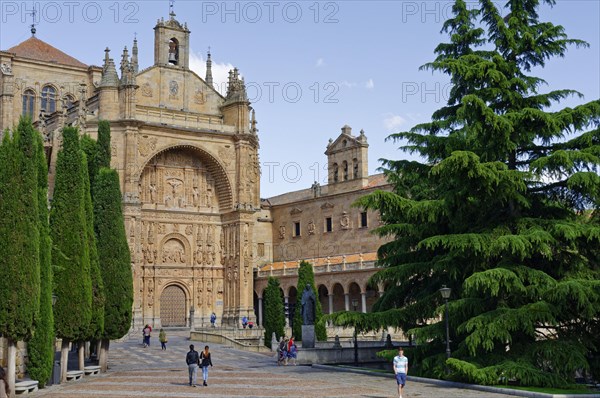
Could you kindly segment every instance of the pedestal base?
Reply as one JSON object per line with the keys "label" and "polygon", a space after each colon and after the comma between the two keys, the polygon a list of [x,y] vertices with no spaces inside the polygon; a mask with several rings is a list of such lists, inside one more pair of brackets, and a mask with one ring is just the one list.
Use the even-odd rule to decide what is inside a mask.
{"label": "pedestal base", "polygon": [[315,326],[313,325],[302,325],[302,348],[314,348],[315,346]]}

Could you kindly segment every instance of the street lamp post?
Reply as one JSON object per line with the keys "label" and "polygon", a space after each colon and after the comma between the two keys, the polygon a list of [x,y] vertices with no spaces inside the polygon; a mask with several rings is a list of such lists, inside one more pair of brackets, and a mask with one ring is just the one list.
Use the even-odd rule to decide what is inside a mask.
{"label": "street lamp post", "polygon": [[447,358],[451,358],[451,354],[449,340],[449,319],[448,302],[451,292],[451,288],[446,287],[444,284],[440,290],[439,290],[441,295],[445,302],[445,317],[446,339],[446,354]]}

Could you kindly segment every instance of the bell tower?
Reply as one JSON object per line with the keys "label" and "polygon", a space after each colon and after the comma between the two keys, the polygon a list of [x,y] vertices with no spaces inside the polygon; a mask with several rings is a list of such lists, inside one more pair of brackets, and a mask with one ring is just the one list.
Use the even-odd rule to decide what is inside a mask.
{"label": "bell tower", "polygon": [[154,29],[155,33],[154,65],[167,66],[184,69],[189,69],[189,37],[190,33],[185,22],[183,25],[175,19],[175,14],[171,5],[171,10],[167,21],[162,18],[158,21]]}

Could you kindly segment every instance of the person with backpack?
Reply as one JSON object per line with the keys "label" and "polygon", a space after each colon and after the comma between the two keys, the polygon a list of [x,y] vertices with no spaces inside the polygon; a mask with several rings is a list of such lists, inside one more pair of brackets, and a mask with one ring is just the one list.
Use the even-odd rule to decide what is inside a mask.
{"label": "person with backpack", "polygon": [[208,366],[213,366],[211,358],[211,354],[209,351],[209,347],[210,346],[206,345],[204,351],[201,352],[200,357],[203,376],[203,385],[207,387],[208,373]]}
{"label": "person with backpack", "polygon": [[217,318],[215,313],[213,312],[210,317],[210,319],[211,327],[215,328],[216,318]]}
{"label": "person with backpack", "polygon": [[161,327],[159,334],[159,340],[161,344],[161,348],[162,350],[166,350],[166,344],[168,341],[167,337],[166,336],[166,332]]}
{"label": "person with backpack", "polygon": [[194,350],[194,345],[192,344],[189,346],[190,350],[186,356],[186,362],[188,366],[189,378],[189,385],[195,387],[196,387],[197,378],[197,374],[199,363],[199,356],[198,352]]}

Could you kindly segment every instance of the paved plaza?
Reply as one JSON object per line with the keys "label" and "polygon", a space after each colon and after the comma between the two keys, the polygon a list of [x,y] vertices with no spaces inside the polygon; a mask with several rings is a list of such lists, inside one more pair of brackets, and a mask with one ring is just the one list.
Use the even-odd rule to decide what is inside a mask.
{"label": "paved plaza", "polygon": [[[30,397],[68,398],[81,397],[162,397],[166,398],[177,397],[186,398],[203,396],[210,397],[340,397],[397,398],[395,380],[391,374],[386,378],[375,376],[314,369],[308,366],[276,366],[275,357],[262,354],[245,352],[215,344],[211,345],[214,368],[210,368],[208,386],[201,386],[202,376],[198,374],[199,386],[195,388],[189,386],[185,356],[190,343],[195,344],[197,351],[205,345],[201,342],[190,342],[185,333],[169,334],[168,350],[161,351],[157,338],[158,333],[153,333],[151,347],[142,348],[141,338],[111,344],[108,373],[97,376],[88,376],[82,380],[50,387],[31,394]],[[461,389],[450,389],[437,386],[409,381],[405,390],[404,398],[422,397],[427,398],[463,398],[482,397],[501,398],[509,396]]]}

